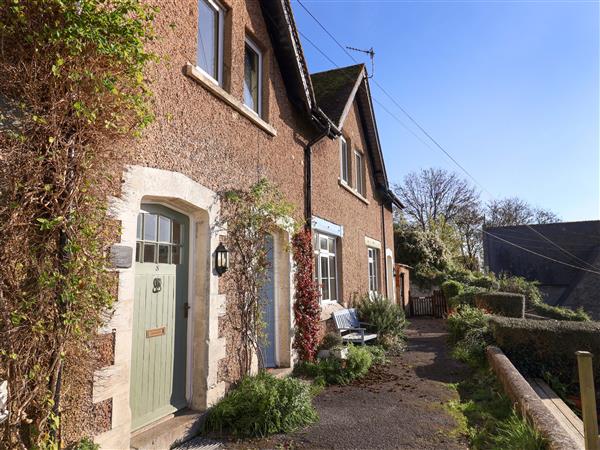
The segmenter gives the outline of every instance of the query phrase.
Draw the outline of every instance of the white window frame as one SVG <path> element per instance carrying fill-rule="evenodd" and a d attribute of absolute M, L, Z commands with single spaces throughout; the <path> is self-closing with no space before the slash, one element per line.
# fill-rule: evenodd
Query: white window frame
<path fill-rule="evenodd" d="M 337 303 L 339 300 L 339 281 L 337 247 L 337 238 L 334 236 L 319 232 L 315 232 L 314 253 L 316 262 L 315 265 L 315 276 L 321 296 L 320 299 L 321 304 L 328 304 Z M 335 262 L 334 266 L 335 270 L 335 286 L 336 298 L 331 298 L 331 284 L 329 284 L 329 299 L 323 299 L 323 292 L 322 285 L 323 283 L 321 275 L 321 257 L 326 257 L 329 265 L 331 257 L 335 258 Z M 325 238 L 329 241 L 333 241 L 334 252 L 333 253 L 328 250 L 322 250 L 320 244 L 321 238 Z M 332 278 L 329 272 L 328 283 Z"/>
<path fill-rule="evenodd" d="M 258 58 L 258 97 L 257 101 L 258 111 L 256 111 L 246 104 L 244 97 L 242 102 L 245 107 L 250 111 L 262 118 L 262 112 L 263 94 L 262 90 L 263 78 L 263 53 L 260 49 L 250 38 L 246 37 L 245 41 L 245 45 L 247 45 L 257 54 Z M 244 59 L 246 49 L 244 46 Z M 244 74 L 244 83 L 245 81 L 245 72 Z"/>
<path fill-rule="evenodd" d="M 349 153 L 348 144 L 346 140 L 343 136 L 340 136 L 340 178 L 343 183 L 348 184 L 350 179 L 349 174 L 350 165 L 349 162 Z M 346 167 L 344 172 L 344 156 L 345 158 L 345 163 Z"/>
<path fill-rule="evenodd" d="M 220 3 L 215 0 L 198 0 L 198 4 L 202 2 L 206 3 L 216 11 L 218 15 L 218 24 L 217 43 L 218 47 L 217 52 L 217 78 L 207 72 L 199 66 L 199 59 L 197 55 L 196 59 L 196 67 L 214 83 L 220 86 L 223 84 L 223 58 L 224 36 L 224 24 L 225 8 Z M 200 17 L 198 17 L 197 48 L 198 53 L 202 44 L 200 40 Z M 198 14 L 200 14 L 200 9 L 198 6 Z"/>
<path fill-rule="evenodd" d="M 368 287 L 370 295 L 379 293 L 379 268 L 380 264 L 379 257 L 379 249 L 372 247 L 367 247 L 368 265 Z"/>
<path fill-rule="evenodd" d="M 354 152 L 355 156 L 356 176 L 356 183 L 355 188 L 357 193 L 364 197 L 365 195 L 365 191 L 364 168 L 363 169 L 364 162 L 364 155 L 356 149 Z"/>

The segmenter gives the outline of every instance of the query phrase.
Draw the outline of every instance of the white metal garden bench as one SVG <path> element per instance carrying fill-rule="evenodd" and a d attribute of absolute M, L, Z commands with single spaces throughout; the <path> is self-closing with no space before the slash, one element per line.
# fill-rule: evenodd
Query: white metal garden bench
<path fill-rule="evenodd" d="M 352 308 L 350 309 L 344 309 L 333 312 L 333 317 L 337 328 L 340 333 L 343 342 L 350 343 L 359 343 L 363 345 L 368 341 L 378 338 L 376 333 L 366 333 L 365 323 L 358 320 L 356 309 Z"/>

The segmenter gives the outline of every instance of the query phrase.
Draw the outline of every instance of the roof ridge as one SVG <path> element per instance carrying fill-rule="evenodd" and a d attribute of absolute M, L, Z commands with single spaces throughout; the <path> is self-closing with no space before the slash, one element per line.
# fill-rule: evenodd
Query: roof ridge
<path fill-rule="evenodd" d="M 314 72 L 310 73 L 311 78 L 312 76 L 324 74 L 338 71 L 345 70 L 352 68 L 360 67 L 364 67 L 366 65 L 363 63 L 357 63 L 359 64 L 348 65 L 350 66 L 339 67 L 322 71 L 318 72 Z"/>
<path fill-rule="evenodd" d="M 486 230 L 502 229 L 528 227 L 535 227 L 555 225 L 568 225 L 575 224 L 592 223 L 596 223 L 600 224 L 600 220 L 582 220 L 580 221 L 574 221 L 558 222 L 531 224 L 510 225 L 506 225 L 496 226 L 486 228 Z"/>

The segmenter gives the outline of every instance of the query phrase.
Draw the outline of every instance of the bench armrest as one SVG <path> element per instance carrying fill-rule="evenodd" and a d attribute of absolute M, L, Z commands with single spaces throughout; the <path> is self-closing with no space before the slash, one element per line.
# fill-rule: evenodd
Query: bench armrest
<path fill-rule="evenodd" d="M 357 327 L 359 328 L 352 327 L 350 328 L 340 328 L 339 331 L 365 331 L 366 329 L 367 328 Z"/>

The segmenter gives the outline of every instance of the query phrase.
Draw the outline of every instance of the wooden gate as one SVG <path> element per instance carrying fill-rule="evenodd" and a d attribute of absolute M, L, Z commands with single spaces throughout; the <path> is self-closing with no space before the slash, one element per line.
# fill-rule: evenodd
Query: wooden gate
<path fill-rule="evenodd" d="M 410 297 L 409 306 L 409 313 L 411 317 L 429 316 L 436 318 L 446 318 L 448 314 L 448 308 L 446 300 L 442 292 L 440 291 L 434 291 L 431 296 L 417 297 Z"/>

